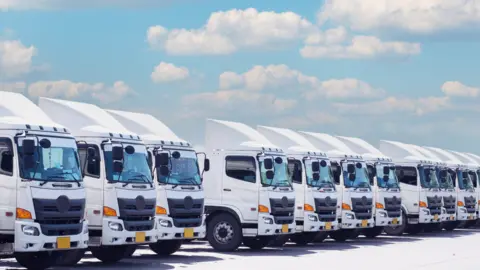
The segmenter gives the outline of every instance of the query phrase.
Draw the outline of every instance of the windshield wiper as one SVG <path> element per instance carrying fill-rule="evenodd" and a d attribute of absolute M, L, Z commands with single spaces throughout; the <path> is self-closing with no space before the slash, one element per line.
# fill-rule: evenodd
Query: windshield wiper
<path fill-rule="evenodd" d="M 196 182 L 194 177 L 186 177 L 188 178 L 183 178 L 179 180 L 182 181 L 190 181 L 188 182 L 199 187 L 200 188 L 201 188 L 201 184 L 200 184 Z"/>
<path fill-rule="evenodd" d="M 142 180 L 146 183 L 150 184 L 150 185 L 153 189 L 153 185 L 145 175 L 141 173 L 135 173 L 131 179 L 132 180 Z M 124 184 L 123 183 L 123 187 L 125 187 L 132 182 L 128 182 Z"/>
<path fill-rule="evenodd" d="M 370 185 L 366 182 L 362 182 L 360 183 L 359 183 L 357 187 L 354 187 L 354 191 L 358 190 L 360 188 L 368 188 L 369 186 Z M 365 184 L 367 186 L 362 186 Z"/>

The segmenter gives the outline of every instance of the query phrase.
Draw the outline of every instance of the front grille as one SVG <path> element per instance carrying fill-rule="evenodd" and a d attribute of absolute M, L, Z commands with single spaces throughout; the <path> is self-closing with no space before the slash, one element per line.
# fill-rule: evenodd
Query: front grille
<path fill-rule="evenodd" d="M 436 214 L 440 215 L 441 213 L 442 201 L 442 197 L 440 196 L 436 196 L 436 195 L 432 197 L 427 197 L 428 209 L 430 210 L 430 214 L 432 215 L 436 215 Z"/>
<path fill-rule="evenodd" d="M 456 199 L 454 196 L 450 195 L 451 196 L 444 196 L 443 199 L 443 205 L 446 210 L 446 213 L 449 214 L 455 214 L 456 208 Z"/>
<path fill-rule="evenodd" d="M 82 221 L 84 219 L 85 199 L 69 199 L 67 196 L 63 195 L 55 199 L 42 199 L 34 198 L 33 203 L 36 217 L 35 222 L 39 223 L 43 234 L 49 236 L 76 235 L 81 234 L 83 226 Z"/>
<path fill-rule="evenodd" d="M 364 196 L 365 197 L 359 198 L 351 198 L 352 202 L 352 210 L 355 214 L 355 218 L 363 220 L 367 219 L 371 219 L 372 217 L 373 198 L 368 198 Z"/>
<path fill-rule="evenodd" d="M 390 198 L 384 198 L 384 200 L 385 206 L 384 206 L 387 213 L 388 217 L 394 218 L 398 218 L 401 217 L 401 198 L 399 198 L 395 196 L 394 196 Z"/>
<path fill-rule="evenodd" d="M 274 219 L 275 224 L 292 224 L 294 221 L 294 214 L 295 200 L 293 199 L 289 199 L 286 197 L 285 197 L 278 199 L 270 198 L 271 211 L 271 215 L 275 218 Z"/>
<path fill-rule="evenodd" d="M 146 199 L 142 196 L 138 196 L 137 198 L 133 199 L 122 198 L 118 198 L 119 211 L 120 211 L 119 219 L 123 221 L 126 231 L 148 231 L 153 229 L 154 223 L 155 210 L 156 198 Z"/>
<path fill-rule="evenodd" d="M 204 199 L 202 198 L 194 199 L 188 195 L 187 197 L 180 199 L 168 199 L 169 212 L 169 216 L 173 219 L 174 226 L 180 228 L 193 227 L 197 227 L 201 226 L 202 222 L 202 218 L 204 210 Z"/>
<path fill-rule="evenodd" d="M 469 197 L 464 197 L 465 205 L 466 210 L 467 208 L 467 213 L 471 214 L 477 212 L 475 211 L 476 201 L 475 197 L 471 196 Z"/>
<path fill-rule="evenodd" d="M 325 222 L 332 222 L 336 220 L 337 199 L 328 196 L 325 198 L 315 198 L 315 211 L 318 215 L 320 221 Z"/>

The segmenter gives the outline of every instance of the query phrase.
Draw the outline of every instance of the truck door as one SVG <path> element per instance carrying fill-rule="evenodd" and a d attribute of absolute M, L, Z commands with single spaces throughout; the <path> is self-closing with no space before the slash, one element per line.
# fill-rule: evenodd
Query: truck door
<path fill-rule="evenodd" d="M 14 170 L 14 152 L 12 140 L 7 137 L 3 137 L 0 135 L 0 208 L 0 214 L 2 217 L 0 220 L 0 231 L 3 233 L 14 231 L 14 226 L 16 206 L 16 191 L 18 170 Z"/>

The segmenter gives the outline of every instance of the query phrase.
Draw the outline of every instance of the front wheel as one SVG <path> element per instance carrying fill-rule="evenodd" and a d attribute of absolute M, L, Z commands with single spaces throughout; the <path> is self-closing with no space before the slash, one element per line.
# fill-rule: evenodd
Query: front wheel
<path fill-rule="evenodd" d="M 291 236 L 290 239 L 293 242 L 297 245 L 302 246 L 304 246 L 314 241 L 317 235 L 317 233 L 309 232 L 305 232 L 301 233 L 297 233 Z"/>
<path fill-rule="evenodd" d="M 379 226 L 371 228 L 365 229 L 364 230 L 363 235 L 368 238 L 375 238 L 380 235 L 381 235 L 384 229 L 384 227 L 377 227 Z"/>
<path fill-rule="evenodd" d="M 328 232 L 324 231 L 320 231 L 322 232 L 318 232 L 315 237 L 313 241 L 315 243 L 320 243 L 324 241 L 328 236 L 329 235 Z"/>
<path fill-rule="evenodd" d="M 407 227 L 405 232 L 410 235 L 416 235 L 422 232 L 424 228 L 423 224 L 414 224 L 407 226 Z"/>
<path fill-rule="evenodd" d="M 129 246 L 125 245 L 120 245 L 122 246 L 108 246 L 94 247 L 90 248 L 90 250 L 93 256 L 104 263 L 105 264 L 112 264 L 117 262 L 124 258 L 125 254 L 126 253 Z"/>
<path fill-rule="evenodd" d="M 402 222 L 400 225 L 396 226 L 388 226 L 384 227 L 384 231 L 387 235 L 400 236 L 405 232 L 407 226 L 408 220 L 403 210 L 402 211 Z"/>
<path fill-rule="evenodd" d="M 85 249 L 75 249 L 77 250 L 58 251 L 59 254 L 56 260 L 56 265 L 59 266 L 73 266 L 75 265 L 83 258 L 86 251 Z"/>
<path fill-rule="evenodd" d="M 456 221 L 449 221 L 451 222 L 446 222 L 443 224 L 442 225 L 443 229 L 447 231 L 451 231 L 455 230 L 458 226 L 458 222 Z"/>
<path fill-rule="evenodd" d="M 243 242 L 243 244 L 253 250 L 260 250 L 267 246 L 272 240 L 272 237 L 268 236 L 259 236 L 255 237 L 244 237 Z"/>
<path fill-rule="evenodd" d="M 163 256 L 168 256 L 174 253 L 179 250 L 182 244 L 182 240 L 168 240 L 166 241 L 159 241 L 155 243 L 153 243 L 149 245 L 152 250 L 158 255 Z"/>
<path fill-rule="evenodd" d="M 214 216 L 207 224 L 207 238 L 209 243 L 216 251 L 223 252 L 228 252 L 236 250 L 240 246 L 242 242 L 243 234 L 241 226 L 237 219 L 230 214 L 226 213 L 222 213 Z"/>
<path fill-rule="evenodd" d="M 288 241 L 290 237 L 289 235 L 281 235 L 279 236 L 275 236 L 271 241 L 269 244 L 269 246 L 274 247 L 283 247 Z"/>
<path fill-rule="evenodd" d="M 129 245 L 126 250 L 125 254 L 124 255 L 125 258 L 131 257 L 135 252 L 137 248 L 137 246 L 135 245 Z"/>
<path fill-rule="evenodd" d="M 338 242 L 344 242 L 348 239 L 352 239 L 357 233 L 355 229 L 346 230 L 340 229 L 341 230 L 334 231 L 329 233 L 330 238 L 331 238 Z"/>
<path fill-rule="evenodd" d="M 26 268 L 30 270 L 43 270 L 53 266 L 56 262 L 58 254 L 53 253 L 44 251 L 45 252 L 27 252 L 15 253 L 14 256 L 16 260 L 21 266 Z"/>

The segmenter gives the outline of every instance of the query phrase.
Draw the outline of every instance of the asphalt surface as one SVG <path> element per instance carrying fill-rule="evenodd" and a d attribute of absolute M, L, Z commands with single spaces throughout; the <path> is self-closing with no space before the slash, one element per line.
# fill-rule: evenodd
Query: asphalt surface
<path fill-rule="evenodd" d="M 217 253 L 205 242 L 195 242 L 183 245 L 180 251 L 167 258 L 159 258 L 146 247 L 139 248 L 132 258 L 125 259 L 114 265 L 106 266 L 88 254 L 74 269 L 86 270 L 91 269 L 134 269 L 138 270 L 149 269 L 224 269 L 280 269 L 297 270 L 311 268 L 322 269 L 391 270 L 433 269 L 438 270 L 457 269 L 480 269 L 480 230 L 476 229 L 447 232 L 426 233 L 415 236 L 405 236 L 399 237 L 381 236 L 375 239 L 360 238 L 342 243 L 338 243 L 328 239 L 323 243 L 300 247 L 290 244 L 282 248 L 269 248 L 259 251 L 252 251 L 247 248 L 242 248 L 234 253 Z M 14 259 L 5 259 L 0 262 L 0 269 L 21 269 Z"/>

